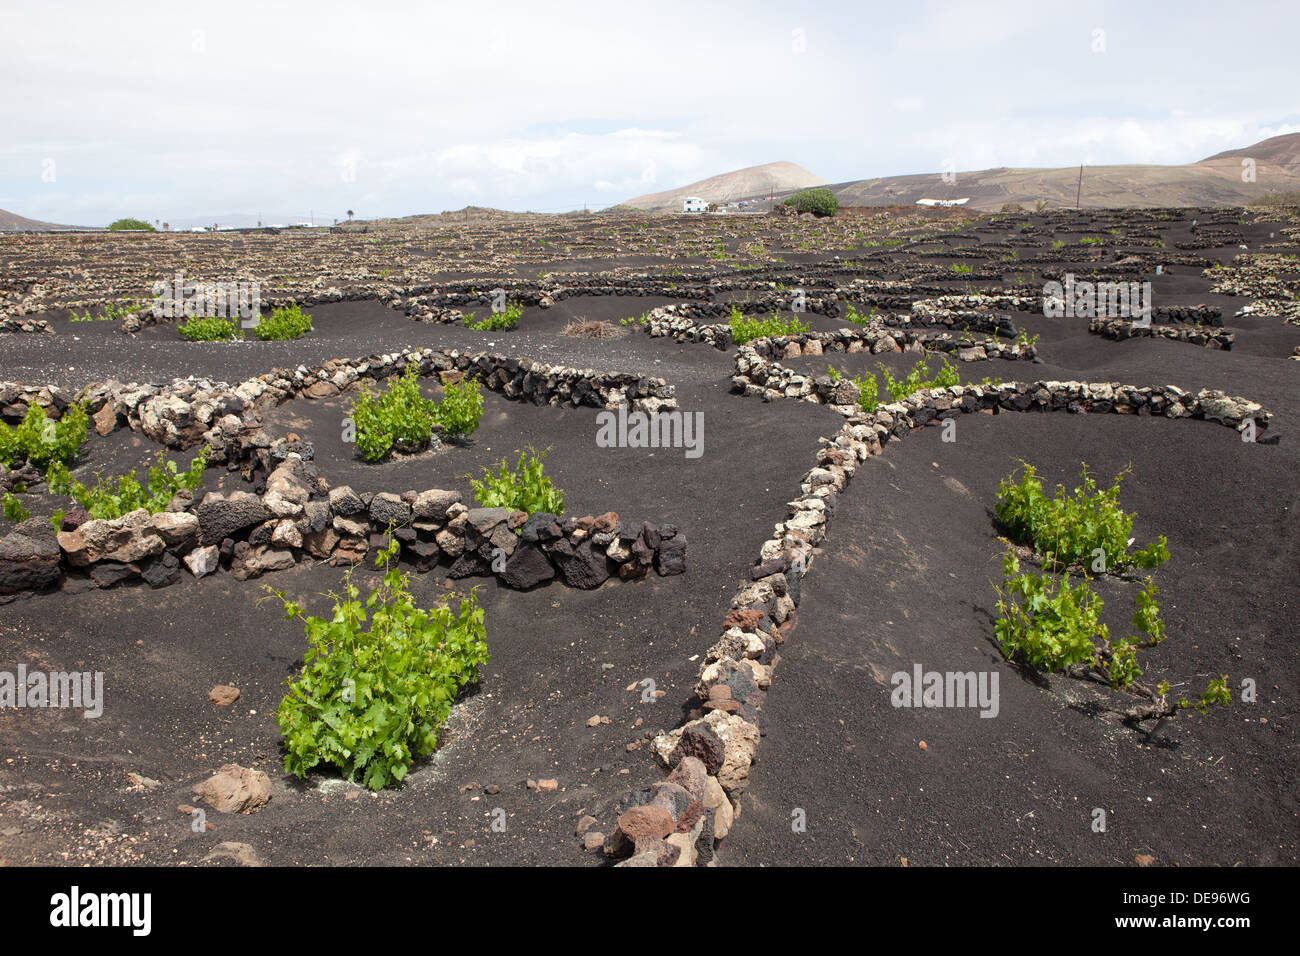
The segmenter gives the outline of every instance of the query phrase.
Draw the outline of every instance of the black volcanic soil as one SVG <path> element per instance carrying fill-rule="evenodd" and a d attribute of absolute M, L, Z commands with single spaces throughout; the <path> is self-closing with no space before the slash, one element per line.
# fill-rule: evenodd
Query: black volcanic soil
<path fill-rule="evenodd" d="M 767 729 L 742 816 L 721 849 L 724 864 L 984 865 L 1007 863 L 1131 864 L 1137 854 L 1151 854 L 1163 865 L 1296 864 L 1300 835 L 1295 728 L 1300 653 L 1294 639 L 1300 592 L 1292 570 L 1300 556 L 1295 444 L 1251 445 L 1217 424 L 1113 416 L 1009 415 L 962 417 L 954 444 L 942 443 L 935 428 L 911 436 L 859 471 L 834 521 L 830 545 L 811 569 L 799 614 L 764 709 Z M 1102 720 L 1092 709 L 1100 697 L 1125 707 L 1125 698 L 1068 678 L 1034 679 L 1005 664 L 992 638 L 993 581 L 1000 580 L 999 545 L 989 511 L 998 483 L 1022 458 L 1036 464 L 1046 482 L 1076 483 L 1081 459 L 1105 478 L 1132 464 L 1120 500 L 1139 515 L 1134 530 L 1140 544 L 1166 533 L 1173 558 L 1156 573 L 1168 639 L 1145 654 L 1145 677 L 1196 699 L 1210 677 L 1228 673 L 1236 697 L 1244 676 L 1257 682 L 1259 702 L 1175 718 L 1149 743 L 1144 734 Z M 998 673 L 1001 705 L 995 718 L 981 718 L 976 710 L 894 709 L 890 675 L 921 663 L 925 670 Z M 1106 580 L 1101 587 L 1112 635 L 1123 634 L 1138 585 Z M 1108 813 L 1106 833 L 1091 831 L 1093 807 Z M 807 832 L 791 832 L 791 811 L 806 810 Z"/>
<path fill-rule="evenodd" d="M 1086 322 L 1015 313 L 1014 321 L 1039 338 L 1040 363 L 962 363 L 962 378 L 1073 379 L 1220 388 L 1261 402 L 1275 413 L 1280 445 L 1247 444 L 1215 423 L 1062 414 L 963 416 L 953 445 L 930 429 L 889 445 L 848 486 L 811 574 L 763 711 L 764 736 L 740 816 L 720 851 L 722 865 L 1079 863 L 1128 865 L 1141 852 L 1164 864 L 1294 864 L 1297 850 L 1296 761 L 1297 464 L 1299 329 L 1272 318 L 1233 318 L 1244 300 L 1210 294 L 1199 269 L 1182 265 L 1154 280 L 1156 303 L 1219 303 L 1238 342 L 1230 353 L 1161 340 L 1108 341 L 1087 333 Z M 558 335 L 570 319 L 619 320 L 672 300 L 599 295 L 527 310 L 517 331 L 492 333 L 414 322 L 374 301 L 312 307 L 316 330 L 295 343 L 188 344 L 168 325 L 126 338 L 110 323 L 71 323 L 51 312 L 58 335 L 0 335 L 0 379 L 78 387 L 107 378 L 163 382 L 192 375 L 233 382 L 271 369 L 415 346 L 483 349 L 581 367 L 661 376 L 676 386 L 681 409 L 705 413 L 705 456 L 687 460 L 680 451 L 595 448 L 595 410 L 538 408 L 488 394 L 482 428 L 467 446 L 372 466 L 356 460 L 338 432 L 348 399 L 288 402 L 266 417 L 313 440 L 325 479 L 370 491 L 469 486 L 465 477 L 527 445 L 552 448 L 546 463 L 574 515 L 605 512 L 677 524 L 689 538 L 688 574 L 578 592 L 556 583 L 520 594 L 480 581 L 491 656 L 480 684 L 455 707 L 438 751 L 400 786 L 376 796 L 321 773 L 303 783 L 283 774 L 274 711 L 304 648 L 302 632 L 261 589 L 270 584 L 322 613 L 344 572 L 315 562 L 244 584 L 225 573 L 168 587 L 44 594 L 0 604 L 0 666 L 104 671 L 106 704 L 102 718 L 38 710 L 0 712 L 0 859 L 13 864 L 202 864 L 220 841 L 245 842 L 266 864 L 597 864 L 573 837 L 577 816 L 658 775 L 644 740 L 684 719 L 701 655 L 714 641 L 732 593 L 839 417 L 810 403 L 746 400 L 730 393 L 731 353 L 644 335 L 596 341 Z M 1260 702 L 1175 719 L 1154 740 L 1100 718 L 1098 688 L 1065 678 L 1033 679 L 1003 661 L 990 636 L 997 544 L 989 513 L 997 482 L 1023 456 L 1050 481 L 1073 481 L 1083 459 L 1104 477 L 1131 463 L 1121 501 L 1136 513 L 1139 543 L 1164 532 L 1174 557 L 1157 575 L 1169 640 L 1144 655 L 1147 677 L 1198 692 L 1210 675 L 1254 678 Z M 760 238 L 788 271 L 855 255 L 851 230 L 801 248 L 825 223 L 747 221 L 653 223 L 654 236 L 693 229 L 693 243 L 650 253 L 585 224 L 573 235 L 575 259 L 559 259 L 560 239 L 510 266 L 514 273 L 707 263 L 716 229 L 730 251 Z M 1103 235 L 1131 214 L 1092 210 L 1069 219 L 1022 214 L 1006 223 L 969 225 L 959 244 L 1008 240 L 1024 254 L 1059 256 L 1048 265 L 1001 261 L 1006 249 L 987 250 L 1009 281 L 1039 283 L 1043 272 L 1106 270 L 1079 236 Z M 918 661 L 927 669 L 996 671 L 1002 696 L 996 719 L 961 710 L 896 710 L 889 705 L 889 675 Z M 196 835 L 178 805 L 194 803 L 189 788 L 230 761 L 265 770 L 273 780 L 273 801 L 250 816 L 207 815 L 215 830 Z M 118 473 L 151 460 L 157 449 L 139 437 L 122 433 L 89 442 L 77 474 Z M 483 276 L 482 232 L 427 253 L 440 275 Z M 1126 625 L 1134 584 L 1101 582 L 1113 634 Z M 885 278 L 919 258 L 906 245 L 862 248 Z M 475 585 L 434 571 L 411 579 L 425 601 Z M 834 355 L 789 362 L 804 371 L 874 366 L 877 357 Z M 1191 238 L 1190 214 L 1152 224 L 1169 245 Z M 1234 221 L 1230 228 L 1255 250 L 1278 224 Z M 217 708 L 206 695 L 219 682 L 242 689 L 234 707 Z M 651 705 L 627 688 L 649 676 L 666 695 Z M 238 487 L 238 476 L 212 471 L 204 486 Z M 1238 248 L 1228 245 L 1195 253 L 1230 263 Z M 558 792 L 528 790 L 526 779 L 556 778 Z M 190 247 L 178 236 L 131 252 Z M 794 808 L 807 811 L 807 833 L 790 831 Z M 1089 828 L 1095 807 L 1108 811 L 1106 833 Z M 132 787 L 128 772 L 160 781 L 155 789 Z M 885 356 L 897 375 L 918 358 Z M 507 812 L 505 833 L 490 828 L 495 807 Z M 401 255 L 426 256 L 419 233 Z"/>

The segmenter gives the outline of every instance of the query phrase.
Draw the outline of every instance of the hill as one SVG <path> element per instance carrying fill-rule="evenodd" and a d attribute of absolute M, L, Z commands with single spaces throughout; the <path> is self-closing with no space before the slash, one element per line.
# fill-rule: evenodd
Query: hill
<path fill-rule="evenodd" d="M 793 163 L 783 161 L 754 166 L 714 176 L 683 187 L 629 199 L 620 205 L 654 211 L 681 211 L 683 200 L 688 197 L 698 197 L 710 202 L 719 204 L 764 197 L 778 193 L 787 193 L 804 188 L 827 185 L 827 181 Z"/>
<path fill-rule="evenodd" d="M 56 231 L 83 230 L 87 227 L 62 225 L 34 220 L 0 209 L 0 232 L 10 232 L 33 231 L 37 232 Z"/>
<path fill-rule="evenodd" d="M 1247 147 L 1225 151 L 1187 165 L 1112 165 L 1084 166 L 1081 182 L 1079 167 L 1051 168 L 999 168 L 957 172 L 948 183 L 938 171 L 842 182 L 829 186 L 843 206 L 876 206 L 913 203 L 921 199 L 968 199 L 967 208 L 995 211 L 1008 202 L 1032 207 L 1041 200 L 1054 208 L 1079 205 L 1087 208 L 1241 206 L 1268 193 L 1300 190 L 1300 133 L 1273 137 Z M 685 196 L 699 196 L 713 202 L 762 201 L 773 195 L 779 200 L 800 189 L 827 184 L 791 163 L 773 163 L 706 179 L 686 187 L 631 199 L 625 205 L 656 211 L 678 211 Z M 1242 159 L 1254 159 L 1254 182 L 1242 182 Z M 785 174 L 793 181 L 781 181 Z"/>
<path fill-rule="evenodd" d="M 1266 164 L 1294 168 L 1300 165 L 1300 133 L 1294 133 L 1269 138 L 1251 146 L 1219 153 L 1200 161 L 1199 165 L 1215 165 L 1225 160 L 1234 160 L 1239 169 L 1241 158 L 1252 158 L 1259 164 Z"/>
<path fill-rule="evenodd" d="M 843 205 L 880 205 L 915 202 L 921 198 L 950 199 L 969 197 L 967 207 L 988 210 L 1013 202 L 1030 207 L 1044 199 L 1051 208 L 1078 204 L 1083 207 L 1183 207 L 1243 205 L 1268 193 L 1300 189 L 1300 134 L 1289 134 L 1264 140 L 1251 146 L 1222 152 L 1187 165 L 1116 165 L 1084 166 L 1081 184 L 1079 167 L 1053 168 L 1000 168 L 956 173 L 955 182 L 945 182 L 937 172 L 839 183 L 831 187 Z M 1242 159 L 1255 160 L 1255 182 L 1242 182 Z"/>

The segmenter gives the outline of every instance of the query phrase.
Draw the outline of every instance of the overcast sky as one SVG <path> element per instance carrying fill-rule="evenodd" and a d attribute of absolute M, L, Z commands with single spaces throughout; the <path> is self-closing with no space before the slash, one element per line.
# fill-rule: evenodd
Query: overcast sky
<path fill-rule="evenodd" d="M 1007 166 L 1186 162 L 1300 128 L 1300 2 L 1276 2 L 1020 2 L 673 2 L 381 2 L 185 2 L 0 0 L 5 47 L 0 76 L 0 208 L 39 220 L 98 226 L 125 215 L 173 222 L 242 213 L 272 221 L 417 214 L 478 205 L 545 211 L 602 206 L 745 166 L 788 159 L 833 182 L 885 175 Z"/>

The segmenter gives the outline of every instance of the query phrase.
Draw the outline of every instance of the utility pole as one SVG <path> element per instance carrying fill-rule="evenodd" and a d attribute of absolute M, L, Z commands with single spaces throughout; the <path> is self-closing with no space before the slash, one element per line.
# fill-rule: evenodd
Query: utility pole
<path fill-rule="evenodd" d="M 1081 190 L 1081 185 L 1083 173 L 1083 164 L 1081 164 L 1076 195 L 1076 208 L 1080 208 Z"/>

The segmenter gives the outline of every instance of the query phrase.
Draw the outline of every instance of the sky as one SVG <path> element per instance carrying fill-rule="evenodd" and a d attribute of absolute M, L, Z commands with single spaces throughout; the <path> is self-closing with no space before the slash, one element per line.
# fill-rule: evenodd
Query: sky
<path fill-rule="evenodd" d="M 96 226 L 127 216 L 191 225 L 239 216 L 268 223 L 421 214 L 474 205 L 547 212 L 603 207 L 735 169 L 786 159 L 832 182 L 951 169 L 1188 162 L 1300 128 L 1299 3 L 1026 0 L 934 2 L 579 2 L 319 0 L 195 2 L 0 0 L 0 33 L 7 38 L 0 66 L 0 208 L 43 221 Z"/>

